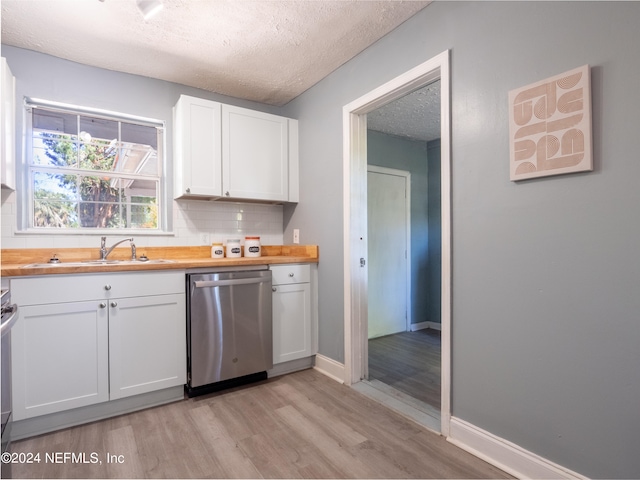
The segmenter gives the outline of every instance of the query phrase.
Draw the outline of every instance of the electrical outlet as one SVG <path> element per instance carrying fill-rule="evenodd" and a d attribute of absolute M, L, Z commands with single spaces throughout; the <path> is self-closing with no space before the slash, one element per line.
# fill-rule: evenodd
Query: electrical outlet
<path fill-rule="evenodd" d="M 299 229 L 294 229 L 293 232 L 293 243 L 295 244 L 299 244 L 300 242 L 300 233 Z"/>
<path fill-rule="evenodd" d="M 210 245 L 210 235 L 208 234 L 202 233 L 201 236 L 201 244 L 204 245 Z"/>

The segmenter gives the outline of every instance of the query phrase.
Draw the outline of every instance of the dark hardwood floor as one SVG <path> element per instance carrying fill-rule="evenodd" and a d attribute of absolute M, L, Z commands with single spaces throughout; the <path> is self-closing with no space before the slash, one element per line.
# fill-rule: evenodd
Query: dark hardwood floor
<path fill-rule="evenodd" d="M 505 473 L 454 446 L 441 437 L 400 416 L 386 407 L 312 370 L 305 370 L 241 388 L 194 398 L 24 440 L 13 443 L 13 452 L 40 453 L 41 463 L 13 465 L 14 478 L 506 478 Z M 45 461 L 45 455 L 84 454 L 88 463 Z M 100 463 L 89 463 L 94 457 Z"/>
<path fill-rule="evenodd" d="M 370 339 L 368 343 L 369 347 L 369 378 L 377 380 L 402 392 L 439 410 L 441 405 L 441 332 L 434 329 L 425 329 L 412 332 L 406 332 Z"/>

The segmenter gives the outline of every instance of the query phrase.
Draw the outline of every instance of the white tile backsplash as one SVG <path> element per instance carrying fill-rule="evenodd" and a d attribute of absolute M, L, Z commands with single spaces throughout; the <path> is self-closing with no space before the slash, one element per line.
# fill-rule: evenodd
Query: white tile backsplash
<path fill-rule="evenodd" d="M 225 242 L 230 238 L 239 238 L 244 242 L 244 236 L 260 236 L 262 245 L 283 245 L 283 205 L 269 205 L 219 202 L 196 200 L 173 200 L 173 235 L 134 235 L 136 245 L 140 247 L 149 246 L 191 246 L 208 245 L 215 241 Z M 16 194 L 3 191 L 0 226 L 0 236 L 1 248 L 78 248 L 99 246 L 99 234 L 62 234 L 58 232 L 50 234 L 16 233 Z"/>

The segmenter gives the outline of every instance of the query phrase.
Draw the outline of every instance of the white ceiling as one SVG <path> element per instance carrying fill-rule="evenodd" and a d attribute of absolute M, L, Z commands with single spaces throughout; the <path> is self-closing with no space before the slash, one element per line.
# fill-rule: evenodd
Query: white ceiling
<path fill-rule="evenodd" d="M 84 64 L 178 83 L 234 97 L 280 106 L 287 103 L 385 35 L 431 2 L 418 0 L 163 0 L 164 9 L 145 22 L 134 0 L 0 0 L 2 43 L 51 55 Z"/>

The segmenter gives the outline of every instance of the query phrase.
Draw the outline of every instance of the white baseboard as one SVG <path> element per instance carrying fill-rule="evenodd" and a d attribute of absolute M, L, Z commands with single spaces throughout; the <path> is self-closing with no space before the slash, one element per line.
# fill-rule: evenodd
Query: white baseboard
<path fill-rule="evenodd" d="M 320 354 L 316 354 L 315 360 L 315 364 L 314 369 L 340 383 L 344 383 L 345 368 L 343 364 L 336 361 L 328 357 L 324 356 Z"/>
<path fill-rule="evenodd" d="M 496 436 L 467 422 L 452 416 L 450 423 L 450 431 L 448 441 L 512 475 L 521 479 L 586 479 L 587 477 L 556 464 L 532 452 L 526 450 L 506 440 Z"/>
<path fill-rule="evenodd" d="M 424 329 L 429 329 L 441 330 L 442 326 L 441 323 L 428 321 L 424 321 L 426 322 L 421 322 L 413 324 L 410 325 L 410 331 L 416 331 Z"/>

